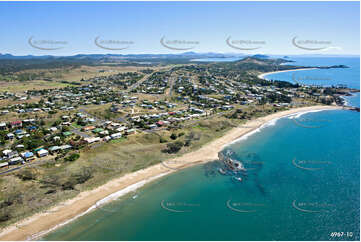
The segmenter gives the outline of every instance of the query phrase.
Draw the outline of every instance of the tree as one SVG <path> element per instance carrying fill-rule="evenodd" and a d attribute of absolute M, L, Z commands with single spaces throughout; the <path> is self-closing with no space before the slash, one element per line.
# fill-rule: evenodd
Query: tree
<path fill-rule="evenodd" d="M 44 143 L 43 139 L 36 137 L 27 137 L 23 139 L 23 143 L 26 149 L 32 150 L 39 147 L 43 145 Z"/>
<path fill-rule="evenodd" d="M 161 137 L 160 138 L 160 143 L 166 143 L 167 141 L 165 138 Z"/>
<path fill-rule="evenodd" d="M 177 153 L 182 147 L 184 145 L 183 142 L 179 141 L 175 141 L 177 142 L 169 143 L 167 144 L 167 148 L 166 152 L 169 153 Z"/>
<path fill-rule="evenodd" d="M 31 180 L 35 180 L 37 176 L 36 170 L 34 169 L 28 168 L 26 168 L 21 170 L 15 175 L 24 181 Z"/>
<path fill-rule="evenodd" d="M 0 222 L 4 222 L 10 219 L 11 218 L 11 214 L 9 210 L 10 209 L 1 209 L 0 212 Z"/>
<path fill-rule="evenodd" d="M 174 133 L 172 133 L 170 137 L 173 141 L 174 140 L 177 139 L 177 135 Z"/>
<path fill-rule="evenodd" d="M 74 153 L 69 156 L 63 159 L 66 161 L 70 161 L 71 162 L 76 160 L 81 156 L 77 153 Z"/>

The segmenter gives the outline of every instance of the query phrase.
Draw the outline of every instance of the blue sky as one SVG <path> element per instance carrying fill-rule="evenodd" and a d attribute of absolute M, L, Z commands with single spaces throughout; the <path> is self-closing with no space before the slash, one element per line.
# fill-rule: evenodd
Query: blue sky
<path fill-rule="evenodd" d="M 191 51 L 202 52 L 285 54 L 360 54 L 360 9 L 359 2 L 51 2 L 0 2 L 0 53 L 10 53 L 16 55 L 65 55 L 99 53 L 127 54 L 132 53 L 180 53 L 185 51 L 169 49 L 161 45 L 160 40 L 163 36 L 165 40 L 191 41 L 191 44 L 177 44 L 178 47 L 192 47 Z M 59 44 L 43 44 L 43 46 L 63 47 L 57 50 L 42 50 L 32 47 L 28 42 L 30 37 L 39 46 L 42 40 L 63 42 Z M 321 50 L 309 50 L 296 47 L 291 41 L 296 36 L 298 41 L 324 41 L 320 43 L 306 45 L 313 48 L 325 47 Z M 234 42 L 237 47 L 258 47 L 258 50 L 240 50 L 231 47 L 225 43 L 228 36 L 233 41 L 256 41 L 256 43 L 245 43 L 241 45 Z M 129 47 L 122 50 L 106 50 L 95 45 L 94 40 L 98 35 L 104 46 L 120 48 Z M 131 42 L 126 45 L 118 43 L 120 41 Z"/>

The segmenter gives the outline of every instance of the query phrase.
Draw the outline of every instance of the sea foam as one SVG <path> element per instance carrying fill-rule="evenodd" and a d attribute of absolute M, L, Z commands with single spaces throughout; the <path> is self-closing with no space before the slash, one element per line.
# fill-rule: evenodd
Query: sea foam
<path fill-rule="evenodd" d="M 135 191 L 150 182 L 166 175 L 170 173 L 171 172 L 166 172 L 156 176 L 146 179 L 131 185 L 114 193 L 113 193 L 102 199 L 98 201 L 84 212 L 79 214 L 72 218 L 62 223 L 58 224 L 50 229 L 41 232 L 33 235 L 32 236 L 27 238 L 27 240 L 33 240 L 39 238 L 44 235 L 61 227 L 73 221 L 99 207 L 99 206 L 115 200 L 125 195 L 130 192 Z"/>
<path fill-rule="evenodd" d="M 285 118 L 293 119 L 298 118 L 299 118 L 303 115 L 308 113 L 312 113 L 324 111 L 328 111 L 325 109 L 319 109 L 315 110 L 312 110 L 299 112 L 291 114 L 286 115 L 281 117 L 274 118 L 263 124 L 258 128 L 242 136 L 221 148 L 224 148 L 235 143 L 248 139 L 248 138 L 256 133 L 260 132 L 262 129 L 276 125 L 278 120 Z"/>

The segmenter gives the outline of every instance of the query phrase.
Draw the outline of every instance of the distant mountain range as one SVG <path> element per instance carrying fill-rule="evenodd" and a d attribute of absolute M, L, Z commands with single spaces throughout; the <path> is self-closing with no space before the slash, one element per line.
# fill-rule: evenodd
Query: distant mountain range
<path fill-rule="evenodd" d="M 116 59 L 118 58 L 122 59 L 129 58 L 219 58 L 236 57 L 247 56 L 244 54 L 230 54 L 214 53 L 210 52 L 206 53 L 186 52 L 185 53 L 173 54 L 115 54 L 79 54 L 71 56 L 56 56 L 48 55 L 36 56 L 32 55 L 20 56 L 16 56 L 9 54 L 0 54 L 0 59 L 14 59 L 12 60 L 19 59 L 59 59 L 63 58 L 78 59 L 93 59 L 112 58 Z"/>
<path fill-rule="evenodd" d="M 187 52 L 182 53 L 168 54 L 80 54 L 69 56 L 63 56 L 43 55 L 37 56 L 33 55 L 17 56 L 10 54 L 0 54 L 0 60 L 29 60 L 33 59 L 42 60 L 91 60 L 95 61 L 100 60 L 117 60 L 154 59 L 152 58 L 161 59 L 189 59 L 212 58 L 217 58 L 252 57 L 260 59 L 277 58 L 283 58 L 288 59 L 294 57 L 359 57 L 356 55 L 337 55 L 315 54 L 291 55 L 286 56 L 284 55 L 267 55 L 261 54 L 249 55 L 242 53 L 221 53 L 209 52 L 205 53 Z"/>

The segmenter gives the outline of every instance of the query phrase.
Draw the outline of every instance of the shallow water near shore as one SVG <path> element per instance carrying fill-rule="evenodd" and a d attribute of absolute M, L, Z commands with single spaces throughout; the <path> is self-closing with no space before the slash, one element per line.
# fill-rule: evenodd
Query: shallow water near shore
<path fill-rule="evenodd" d="M 218 162 L 212 162 L 186 169 L 160 179 L 147 185 L 139 190 L 82 217 L 45 237 L 46 240 L 331 240 L 359 240 L 359 139 L 359 113 L 341 110 L 315 112 L 281 119 L 244 140 L 234 143 L 226 148 L 234 151 L 233 157 L 243 161 L 248 171 L 241 183 L 230 176 L 221 175 L 217 170 Z M 331 238 L 331 232 L 350 232 L 340 238 Z"/>
<path fill-rule="evenodd" d="M 232 157 L 242 161 L 248 170 L 242 177 L 242 182 L 218 172 L 219 162 L 212 162 L 185 169 L 155 181 L 138 190 L 100 208 L 55 231 L 42 239 L 49 240 L 249 240 L 360 240 L 360 200 L 360 149 L 360 113 L 343 110 L 336 110 L 309 113 L 282 118 L 266 125 L 260 130 L 247 138 L 231 144 L 224 149 L 234 151 Z M 290 71 L 269 75 L 265 78 L 291 81 L 296 78 L 303 82 L 331 85 L 337 83 L 346 84 L 350 87 L 359 88 L 359 58 L 298 58 L 294 64 L 305 65 L 331 65 L 344 64 L 351 67 L 346 69 L 312 70 L 300 71 L 293 75 Z M 353 106 L 360 106 L 359 93 L 345 99 Z M 338 237 L 332 237 L 332 232 L 340 232 Z"/>

